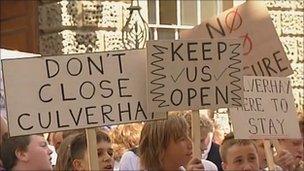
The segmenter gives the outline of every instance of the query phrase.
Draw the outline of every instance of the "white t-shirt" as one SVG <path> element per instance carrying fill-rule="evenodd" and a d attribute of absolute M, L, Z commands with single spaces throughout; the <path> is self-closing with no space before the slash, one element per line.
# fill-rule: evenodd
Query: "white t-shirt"
<path fill-rule="evenodd" d="M 128 170 L 140 170 L 140 163 L 139 158 L 135 153 L 131 151 L 128 151 L 124 153 L 121 158 L 119 165 L 119 170 L 123 171 Z"/>
<path fill-rule="evenodd" d="M 204 169 L 207 171 L 218 171 L 218 169 L 216 165 L 212 162 L 204 159 L 201 160 L 204 166 Z"/>

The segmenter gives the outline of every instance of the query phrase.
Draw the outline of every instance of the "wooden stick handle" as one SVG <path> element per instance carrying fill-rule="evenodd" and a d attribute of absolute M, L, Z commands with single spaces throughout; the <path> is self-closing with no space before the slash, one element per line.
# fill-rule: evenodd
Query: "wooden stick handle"
<path fill-rule="evenodd" d="M 97 144 L 96 133 L 95 128 L 88 128 L 90 129 L 85 129 L 86 131 L 87 149 L 89 164 L 89 170 L 99 170 L 98 159 L 97 148 Z"/>
<path fill-rule="evenodd" d="M 200 144 L 201 139 L 200 134 L 200 121 L 199 112 L 198 110 L 194 110 L 193 112 L 192 110 L 192 115 L 191 124 L 192 130 L 191 128 L 192 132 L 193 146 L 193 153 L 194 157 L 199 158 L 197 159 L 201 159 L 202 153 L 201 155 Z"/>
<path fill-rule="evenodd" d="M 263 140 L 264 147 L 265 153 L 266 158 L 269 170 L 275 170 L 275 165 L 273 157 L 272 152 L 270 145 L 270 141 L 268 140 Z"/>
<path fill-rule="evenodd" d="M 283 150 L 279 143 L 277 139 L 272 139 L 271 142 L 274 146 L 275 147 L 277 152 L 280 151 L 282 151 Z"/>

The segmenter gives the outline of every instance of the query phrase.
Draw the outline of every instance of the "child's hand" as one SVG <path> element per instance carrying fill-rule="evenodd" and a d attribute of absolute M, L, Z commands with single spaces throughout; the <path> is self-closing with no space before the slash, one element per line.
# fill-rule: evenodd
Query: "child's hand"
<path fill-rule="evenodd" d="M 293 167 L 294 158 L 293 156 L 289 151 L 285 150 L 280 150 L 282 151 L 279 151 L 277 155 L 274 158 L 275 163 L 280 166 L 283 170 L 293 170 L 294 165 Z"/>
<path fill-rule="evenodd" d="M 188 171 L 200 170 L 204 170 L 204 167 L 201 161 L 202 160 L 200 160 L 197 158 L 192 158 L 188 163 L 186 169 Z"/>

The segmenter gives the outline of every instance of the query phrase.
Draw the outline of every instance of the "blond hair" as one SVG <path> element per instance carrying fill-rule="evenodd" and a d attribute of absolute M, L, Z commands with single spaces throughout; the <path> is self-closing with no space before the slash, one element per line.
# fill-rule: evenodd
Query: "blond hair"
<path fill-rule="evenodd" d="M 202 137 L 202 138 L 206 138 L 208 133 L 210 133 L 214 132 L 214 124 L 212 120 L 206 116 L 202 115 L 204 116 L 200 116 L 200 130 Z M 184 116 L 190 127 L 190 133 L 191 131 L 191 125 L 192 115 L 192 111 L 186 111 L 182 112 L 183 117 Z"/>
<path fill-rule="evenodd" d="M 182 117 L 175 115 L 169 115 L 167 120 L 161 120 L 149 122 L 145 123 L 142 130 L 140 140 L 139 146 L 139 150 L 140 162 L 142 169 L 149 170 L 161 170 L 163 167 L 163 155 L 169 144 L 170 140 L 176 141 L 183 137 L 188 137 L 188 132 L 189 127 L 184 117 Z"/>
<path fill-rule="evenodd" d="M 129 124 L 119 125 L 115 128 L 111 130 L 110 135 L 111 138 L 113 142 L 113 148 L 115 152 L 114 155 L 115 160 L 120 160 L 120 159 L 122 155 L 125 150 L 134 148 L 138 146 L 139 145 L 140 133 L 143 126 L 143 124 L 139 123 L 131 123 L 133 124 Z"/>
<path fill-rule="evenodd" d="M 110 136 L 113 141 L 113 143 L 119 144 L 123 144 L 125 148 L 129 149 L 133 148 L 139 144 L 140 134 L 143 124 L 139 123 L 134 123 L 130 124 L 120 125 L 113 129 L 114 130 L 110 132 Z"/>

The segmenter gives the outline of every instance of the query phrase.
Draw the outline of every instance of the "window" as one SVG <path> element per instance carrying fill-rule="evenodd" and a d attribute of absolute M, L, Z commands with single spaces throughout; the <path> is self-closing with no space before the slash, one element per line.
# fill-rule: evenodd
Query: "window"
<path fill-rule="evenodd" d="M 182 30 L 186 29 L 190 29 L 194 26 L 201 23 L 204 20 L 218 14 L 222 11 L 222 1 L 220 0 L 209 1 L 193 0 L 148 0 L 148 20 L 150 31 L 150 35 L 149 39 L 155 40 L 162 39 L 179 39 L 179 34 Z"/>

